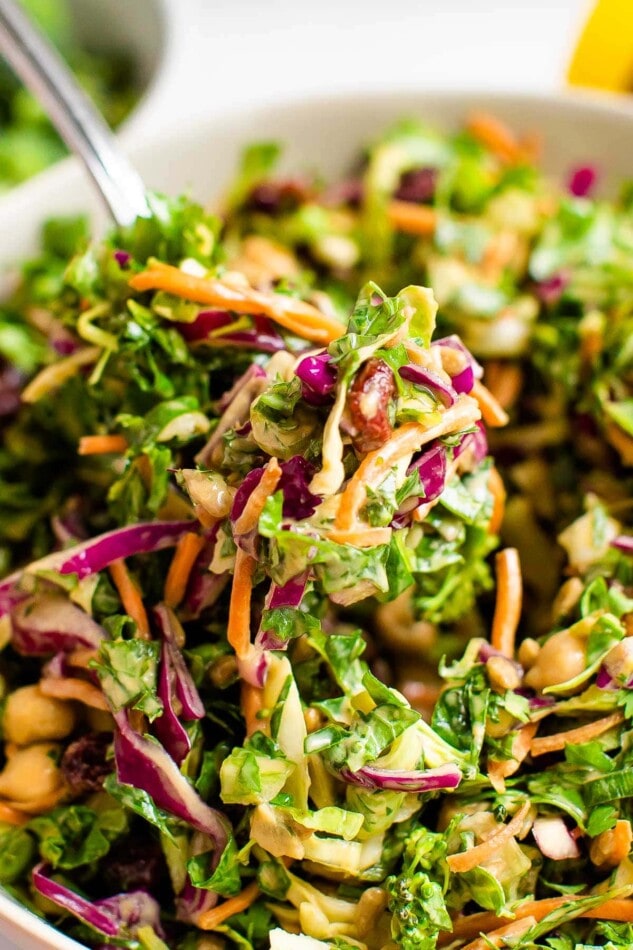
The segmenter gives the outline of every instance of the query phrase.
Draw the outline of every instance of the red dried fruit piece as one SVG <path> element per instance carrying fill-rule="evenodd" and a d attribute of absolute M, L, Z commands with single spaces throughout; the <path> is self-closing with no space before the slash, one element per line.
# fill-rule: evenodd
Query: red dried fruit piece
<path fill-rule="evenodd" d="M 395 384 L 392 371 L 384 360 L 373 358 L 368 360 L 357 374 L 348 394 L 347 407 L 350 419 L 350 432 L 355 450 L 363 454 L 380 448 L 390 437 L 393 431 L 389 416 L 389 405 L 395 393 Z"/>

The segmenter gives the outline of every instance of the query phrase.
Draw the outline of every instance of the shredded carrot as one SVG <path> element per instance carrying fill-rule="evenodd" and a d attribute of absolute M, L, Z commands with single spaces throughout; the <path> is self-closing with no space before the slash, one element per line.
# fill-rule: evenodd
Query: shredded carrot
<path fill-rule="evenodd" d="M 374 528 L 368 527 L 360 527 L 349 530 L 338 530 L 335 528 L 328 532 L 328 538 L 338 543 L 351 545 L 360 548 L 373 547 L 390 543 L 392 529 L 388 527 L 382 527 Z"/>
<path fill-rule="evenodd" d="M 271 458 L 265 468 L 259 483 L 253 490 L 234 526 L 234 535 L 245 534 L 257 528 L 259 518 L 264 508 L 266 501 L 275 491 L 281 477 L 282 471 L 276 458 Z"/>
<path fill-rule="evenodd" d="M 504 162 L 513 163 L 517 162 L 524 158 L 524 150 L 514 134 L 505 124 L 495 117 L 485 112 L 475 112 L 470 117 L 467 123 L 467 129 L 469 133 Z"/>
<path fill-rule="evenodd" d="M 96 659 L 98 655 L 98 651 L 90 648 L 78 648 L 68 654 L 67 659 L 69 665 L 82 668 L 88 668 L 91 661 Z"/>
<path fill-rule="evenodd" d="M 230 600 L 227 630 L 227 638 L 229 643 L 233 648 L 238 658 L 245 658 L 250 642 L 252 580 L 256 562 L 253 558 L 238 547 L 236 552 L 234 572 Z"/>
<path fill-rule="evenodd" d="M 510 418 L 490 391 L 479 380 L 475 380 L 474 386 L 472 392 L 473 397 L 477 400 L 484 422 L 491 428 L 506 426 Z"/>
<path fill-rule="evenodd" d="M 241 893 L 236 896 L 224 901 L 218 906 L 200 915 L 197 922 L 197 926 L 203 930 L 211 930 L 215 929 L 231 917 L 246 910 L 257 898 L 261 892 L 257 883 L 253 882 L 244 889 Z"/>
<path fill-rule="evenodd" d="M 128 283 L 134 290 L 161 290 L 179 297 L 199 303 L 223 308 L 239 314 L 264 315 L 296 335 L 317 343 L 326 344 L 345 334 L 345 326 L 337 320 L 323 313 L 310 304 L 292 297 L 280 294 L 266 294 L 249 287 L 240 288 L 231 286 L 217 279 L 192 276 L 176 267 L 153 261 L 148 270 L 135 275 Z"/>
<path fill-rule="evenodd" d="M 250 736 L 262 727 L 262 723 L 258 716 L 263 707 L 263 689 L 255 686 L 246 681 L 242 681 L 240 693 L 240 702 L 242 714 L 244 718 L 246 726 L 246 735 Z"/>
<path fill-rule="evenodd" d="M 478 845 L 471 848 L 467 851 L 447 856 L 446 860 L 451 872 L 465 872 L 479 866 L 492 857 L 500 844 L 507 839 L 515 836 L 521 831 L 524 821 L 530 810 L 530 803 L 526 801 L 519 809 L 508 824 L 503 826 L 500 830 Z"/>
<path fill-rule="evenodd" d="M 43 678 L 40 682 L 39 687 L 42 694 L 54 698 L 66 700 L 75 700 L 95 709 L 108 711 L 109 707 L 101 690 L 93 684 L 78 678 L 66 677 L 62 678 Z"/>
<path fill-rule="evenodd" d="M 438 946 L 442 947 L 455 942 L 472 939 L 482 933 L 488 933 L 507 922 L 507 918 L 497 917 L 493 912 L 481 912 L 454 919 L 452 931 L 442 933 L 438 940 Z M 539 922 L 565 904 L 578 900 L 587 895 L 569 895 L 560 897 L 548 898 L 535 901 L 526 901 L 518 905 L 513 912 L 517 921 L 530 916 Z M 578 916 L 583 918 L 609 920 L 625 922 L 633 921 L 633 900 L 621 898 L 607 900 L 597 907 L 581 912 Z"/>
<path fill-rule="evenodd" d="M 189 531 L 181 537 L 177 543 L 175 552 L 170 565 L 164 587 L 164 601 L 170 607 L 174 608 L 178 606 L 184 597 L 193 565 L 205 544 L 205 539 L 199 535 Z"/>
<path fill-rule="evenodd" d="M 628 820 L 620 819 L 615 824 L 613 828 L 602 832 L 593 839 L 591 843 L 589 853 L 592 863 L 602 869 L 613 868 L 620 864 L 629 854 L 633 837 L 631 824 Z"/>
<path fill-rule="evenodd" d="M 618 712 L 574 729 L 533 740 L 530 747 L 530 754 L 534 757 L 556 751 L 562 750 L 568 745 L 580 744 L 588 742 L 612 729 L 623 721 L 624 717 L 622 713 Z"/>
<path fill-rule="evenodd" d="M 110 434 L 108 435 L 93 435 L 81 437 L 79 441 L 78 454 L 82 456 L 106 454 L 122 454 L 127 450 L 128 446 L 127 440 L 123 435 Z"/>
<path fill-rule="evenodd" d="M 417 680 L 409 680 L 399 687 L 400 691 L 415 710 L 422 713 L 424 717 L 429 719 L 438 700 L 441 694 L 442 688 L 441 684 L 427 683 Z"/>
<path fill-rule="evenodd" d="M 516 938 L 521 936 L 537 923 L 536 917 L 528 916 L 524 918 L 517 919 L 508 924 L 489 932 L 484 936 L 477 938 L 465 946 L 462 950 L 489 950 L 491 945 L 496 947 L 505 946 L 507 938 Z"/>
<path fill-rule="evenodd" d="M 20 826 L 25 824 L 30 820 L 27 816 L 11 806 L 5 803 L 0 801 L 0 822 L 16 826 Z"/>
<path fill-rule="evenodd" d="M 509 361 L 491 360 L 485 363 L 485 374 L 486 386 L 502 408 L 507 409 L 513 406 L 520 394 L 523 381 L 523 376 L 521 367 Z"/>
<path fill-rule="evenodd" d="M 538 722 L 530 722 L 518 729 L 511 747 L 512 758 L 500 760 L 489 760 L 487 767 L 488 776 L 495 790 L 500 793 L 505 789 L 505 779 L 516 772 L 530 751 L 531 743 L 538 728 Z"/>
<path fill-rule="evenodd" d="M 610 420 L 605 424 L 605 429 L 608 441 L 616 449 L 625 465 L 633 465 L 633 438 L 629 435 L 614 422 Z"/>
<path fill-rule="evenodd" d="M 148 618 L 139 589 L 129 573 L 124 558 L 112 563 L 109 568 L 110 574 L 119 594 L 125 611 L 137 623 L 137 636 L 141 639 L 150 639 L 150 631 Z"/>
<path fill-rule="evenodd" d="M 502 524 L 505 512 L 506 492 L 504 483 L 496 467 L 491 467 L 488 482 L 488 486 L 493 496 L 493 507 L 488 529 L 488 533 L 494 535 L 498 534 Z"/>
<path fill-rule="evenodd" d="M 506 548 L 497 553 L 495 560 L 497 580 L 497 593 L 491 633 L 491 643 L 493 647 L 507 657 L 512 658 L 514 653 L 516 633 L 519 623 L 521 614 L 523 593 L 521 567 L 517 548 Z"/>
<path fill-rule="evenodd" d="M 426 205 L 422 205 L 406 201 L 392 200 L 388 207 L 388 217 L 391 224 L 396 230 L 409 234 L 419 236 L 428 236 L 434 234 L 437 226 L 437 213 L 435 209 Z"/>
<path fill-rule="evenodd" d="M 408 423 L 396 429 L 391 438 L 384 446 L 367 454 L 350 480 L 342 494 L 339 508 L 334 523 L 335 531 L 349 531 L 355 529 L 359 511 L 366 502 L 367 494 L 367 487 L 380 482 L 400 459 L 411 455 L 432 440 L 467 427 L 476 421 L 477 414 L 469 397 L 463 398 L 444 412 L 439 423 L 429 428 L 414 422 Z"/>

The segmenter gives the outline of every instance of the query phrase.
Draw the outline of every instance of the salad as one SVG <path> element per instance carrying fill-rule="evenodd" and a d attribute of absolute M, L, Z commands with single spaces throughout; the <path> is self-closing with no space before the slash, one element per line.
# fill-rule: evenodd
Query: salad
<path fill-rule="evenodd" d="M 68 0 L 21 0 L 21 4 L 66 60 L 82 86 L 112 127 L 116 127 L 125 119 L 137 102 L 139 94 L 139 81 L 134 64 L 127 54 L 111 50 L 105 52 L 85 48 L 76 35 L 72 5 Z M 4 191 L 26 180 L 62 158 L 68 151 L 35 98 L 21 85 L 8 66 L 2 61 L 0 68 L 0 189 Z"/>
<path fill-rule="evenodd" d="M 335 184 L 277 173 L 278 146 L 267 143 L 249 148 L 217 217 L 188 200 L 150 196 L 152 215 L 91 245 L 84 221 L 53 219 L 44 226 L 42 254 L 24 266 L 21 283 L 0 311 L 0 646 L 2 758 L 0 762 L 0 883 L 17 899 L 87 946 L 195 950 L 351 950 L 628 948 L 633 945 L 633 638 L 633 534 L 631 530 L 631 191 L 610 202 L 593 196 L 597 170 L 580 167 L 560 186 L 537 170 L 537 141 L 519 138 L 489 115 L 476 115 L 453 136 L 405 121 L 368 146 L 349 178 Z"/>

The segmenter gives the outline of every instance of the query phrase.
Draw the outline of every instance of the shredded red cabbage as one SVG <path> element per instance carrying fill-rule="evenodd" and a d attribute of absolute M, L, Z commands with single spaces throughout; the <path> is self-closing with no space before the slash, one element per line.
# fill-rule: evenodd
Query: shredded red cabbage
<path fill-rule="evenodd" d="M 113 252 L 113 256 L 119 266 L 121 270 L 128 270 L 132 258 L 130 253 L 124 250 L 118 249 Z"/>
<path fill-rule="evenodd" d="M 180 702 L 182 709 L 182 715 L 185 720 L 196 720 L 205 718 L 205 709 L 186 663 L 178 646 L 178 629 L 180 625 L 172 610 L 162 603 L 155 608 L 154 613 L 160 627 L 164 642 L 168 648 L 169 658 L 169 664 L 172 672 L 176 696 Z"/>
<path fill-rule="evenodd" d="M 174 673 L 169 646 L 164 640 L 161 646 L 161 658 L 158 681 L 158 695 L 163 704 L 163 713 L 153 722 L 153 729 L 157 737 L 176 763 L 180 765 L 188 754 L 191 748 L 191 744 L 187 731 L 179 720 L 174 708 L 175 691 L 174 686 Z"/>
<path fill-rule="evenodd" d="M 299 520 L 310 517 L 321 501 L 320 497 L 312 493 L 309 489 L 309 483 L 314 473 L 314 466 L 301 456 L 295 456 L 280 465 L 282 473 L 277 489 L 282 491 L 284 496 L 283 511 L 283 516 Z M 261 480 L 264 469 L 260 467 L 252 470 L 245 476 L 234 497 L 230 517 L 232 522 L 236 521 L 242 513 L 248 499 Z"/>
<path fill-rule="evenodd" d="M 302 395 L 306 402 L 316 406 L 325 405 L 331 402 L 331 398 L 337 384 L 337 371 L 327 351 L 319 354 L 306 356 L 296 366 L 295 373 L 302 383 Z"/>
<path fill-rule="evenodd" d="M 27 598 L 14 608 L 11 615 L 12 635 L 12 645 L 21 655 L 39 656 L 61 652 L 66 653 L 79 648 L 98 649 L 106 634 L 102 627 L 88 614 L 63 595 L 51 594 Z"/>
<path fill-rule="evenodd" d="M 633 554 L 633 536 L 627 535 L 620 535 L 611 540 L 610 545 L 626 554 Z"/>
<path fill-rule="evenodd" d="M 201 914 L 214 908 L 218 901 L 218 894 L 212 890 L 195 887 L 188 877 L 185 886 L 176 899 L 176 916 L 179 921 L 196 925 Z"/>
<path fill-rule="evenodd" d="M 213 863 L 217 864 L 228 840 L 229 826 L 225 817 L 203 801 L 159 742 L 148 737 L 139 735 L 130 726 L 127 711 L 122 711 L 114 715 L 116 725 L 114 745 L 117 781 L 143 790 L 149 794 L 157 805 L 210 837 L 214 843 Z"/>
<path fill-rule="evenodd" d="M 448 408 L 454 404 L 457 398 L 457 394 L 453 386 L 446 383 L 438 373 L 420 366 L 413 364 L 408 364 L 399 368 L 399 375 L 404 379 L 428 390 L 442 402 L 444 406 Z"/>
<path fill-rule="evenodd" d="M 560 299 L 569 282 L 569 275 L 563 272 L 559 272 L 544 280 L 535 284 L 535 291 L 541 302 L 548 306 L 556 304 Z"/>
<path fill-rule="evenodd" d="M 567 186 L 569 193 L 576 197 L 589 197 L 591 194 L 597 182 L 598 177 L 596 168 L 593 166 L 580 166 L 572 170 L 569 177 Z"/>
<path fill-rule="evenodd" d="M 485 426 L 481 421 L 476 421 L 474 430 L 465 434 L 453 449 L 454 458 L 458 458 L 461 454 L 467 450 L 472 451 L 474 463 L 479 464 L 488 454 L 488 444 Z"/>
<path fill-rule="evenodd" d="M 33 886 L 38 892 L 64 910 L 72 914 L 93 929 L 109 937 L 123 938 L 134 935 L 138 929 L 144 926 L 150 926 L 159 937 L 165 937 L 160 920 L 160 905 L 147 891 L 137 890 L 94 901 L 90 901 L 49 877 L 50 868 L 41 862 L 32 871 Z"/>
<path fill-rule="evenodd" d="M 214 340 L 218 343 L 243 347 L 272 353 L 286 348 L 284 341 L 271 321 L 263 316 L 252 316 L 253 328 L 246 330 L 225 331 Z M 213 331 L 227 327 L 237 322 L 233 315 L 225 311 L 201 311 L 192 323 L 177 323 L 177 329 L 188 343 L 205 342 Z"/>
<path fill-rule="evenodd" d="M 578 845 L 563 820 L 559 815 L 545 818 L 537 818 L 533 824 L 532 831 L 536 843 L 543 855 L 553 860 L 566 860 L 578 858 L 580 854 Z"/>
<path fill-rule="evenodd" d="M 366 765 L 354 772 L 345 767 L 337 772 L 338 776 L 347 783 L 370 789 L 376 789 L 422 793 L 431 791 L 457 788 L 463 775 L 456 765 L 447 765 L 427 770 L 392 770 L 384 769 L 371 765 Z"/>

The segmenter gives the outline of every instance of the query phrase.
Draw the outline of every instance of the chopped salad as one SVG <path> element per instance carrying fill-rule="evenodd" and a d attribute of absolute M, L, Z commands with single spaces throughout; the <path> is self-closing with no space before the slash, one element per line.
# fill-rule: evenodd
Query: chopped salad
<path fill-rule="evenodd" d="M 87 946 L 192 950 L 351 950 L 626 949 L 633 945 L 633 549 L 630 466 L 633 461 L 631 188 L 609 201 L 594 196 L 596 169 L 580 166 L 560 185 L 538 171 L 538 144 L 480 113 L 453 135 L 404 121 L 369 145 L 346 180 L 328 184 L 315 175 L 285 177 L 275 170 L 280 150 L 271 143 L 250 147 L 217 216 L 186 199 L 150 198 L 152 215 L 91 245 L 82 219 L 48 221 L 42 249 L 0 311 L 0 698 L 0 884 L 17 899 Z"/>

